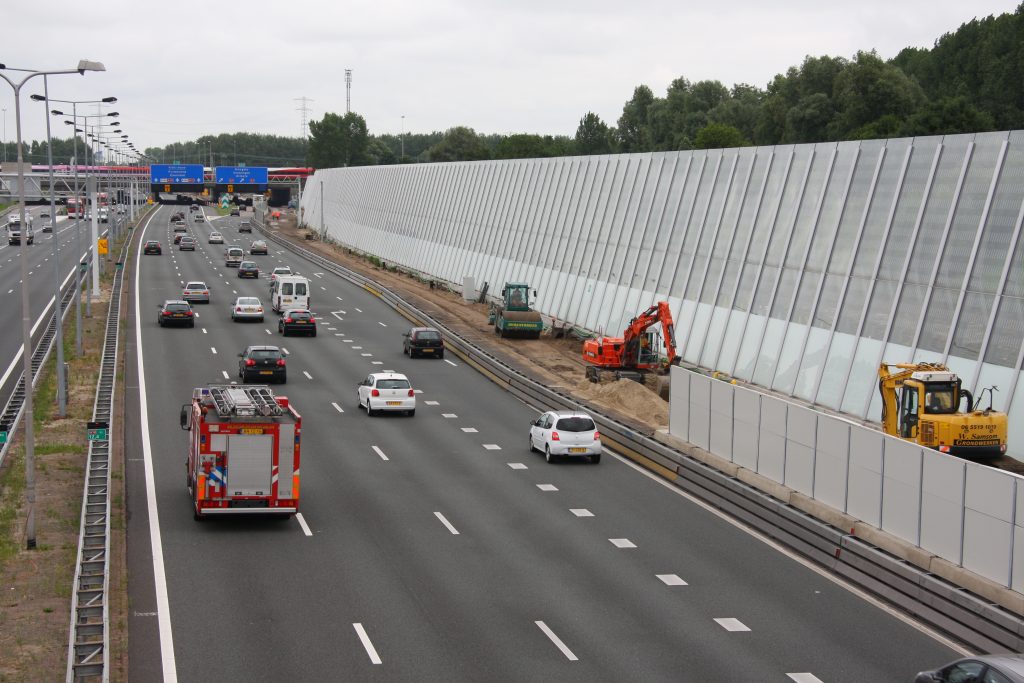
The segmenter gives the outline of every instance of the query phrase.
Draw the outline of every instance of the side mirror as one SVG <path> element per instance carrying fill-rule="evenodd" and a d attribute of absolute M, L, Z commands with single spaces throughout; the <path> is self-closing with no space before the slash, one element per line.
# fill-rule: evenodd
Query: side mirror
<path fill-rule="evenodd" d="M 181 409 L 180 416 L 180 425 L 181 429 L 186 430 L 190 429 L 191 406 L 188 404 L 183 404 Z"/>
<path fill-rule="evenodd" d="M 538 295 L 536 290 L 533 290 L 532 295 L 535 299 Z"/>

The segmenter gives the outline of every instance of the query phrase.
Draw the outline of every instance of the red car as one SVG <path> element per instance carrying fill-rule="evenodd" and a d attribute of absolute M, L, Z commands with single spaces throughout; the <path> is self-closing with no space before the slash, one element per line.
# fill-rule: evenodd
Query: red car
<path fill-rule="evenodd" d="M 150 240 L 145 243 L 144 248 L 144 254 L 147 255 L 153 254 L 160 255 L 162 254 L 162 248 L 160 242 L 154 240 Z"/>

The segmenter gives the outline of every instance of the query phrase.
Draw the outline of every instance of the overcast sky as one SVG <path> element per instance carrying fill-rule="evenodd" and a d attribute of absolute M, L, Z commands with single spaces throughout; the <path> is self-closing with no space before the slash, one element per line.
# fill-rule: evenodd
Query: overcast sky
<path fill-rule="evenodd" d="M 0 64 L 42 70 L 74 68 L 82 58 L 103 62 L 107 72 L 50 78 L 50 95 L 56 99 L 79 100 L 116 96 L 120 122 L 138 148 L 194 139 L 201 135 L 242 131 L 298 136 L 302 126 L 296 98 L 309 97 L 310 119 L 345 110 L 345 68 L 353 69 L 351 109 L 365 117 L 371 133 L 400 133 L 403 114 L 405 131 L 428 132 L 465 124 L 482 133 L 573 134 L 582 115 L 593 110 L 612 126 L 636 85 L 647 84 L 660 96 L 675 77 L 763 86 L 807 55 L 853 56 L 856 51 L 875 49 L 885 59 L 907 46 L 927 47 L 971 18 L 1014 11 L 1019 0 L 860 0 L 852 2 L 733 0 L 699 3 L 674 0 L 512 0 L 470 0 L 313 2 L 305 0 L 223 2 L 129 1 L 116 6 L 48 0 L 3 0 L 0 4 Z M 23 139 L 45 139 L 44 105 L 28 100 L 28 94 L 42 92 L 42 78 L 35 78 L 22 90 Z M 7 108 L 5 140 L 16 138 L 12 89 L 0 82 L 0 107 Z M 55 118 L 54 136 L 68 137 L 69 127 Z"/>

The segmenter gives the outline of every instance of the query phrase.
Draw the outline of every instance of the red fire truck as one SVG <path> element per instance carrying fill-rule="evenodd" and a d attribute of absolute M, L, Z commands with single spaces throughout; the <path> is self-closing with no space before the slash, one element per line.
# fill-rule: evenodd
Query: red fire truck
<path fill-rule="evenodd" d="M 182 405 L 180 420 L 182 429 L 189 431 L 189 448 L 186 463 L 188 489 L 192 499 L 195 520 L 217 514 L 263 514 L 294 515 L 298 509 L 300 485 L 300 447 L 301 417 L 284 396 L 275 396 L 266 385 L 212 385 L 194 389 L 191 404 Z"/>

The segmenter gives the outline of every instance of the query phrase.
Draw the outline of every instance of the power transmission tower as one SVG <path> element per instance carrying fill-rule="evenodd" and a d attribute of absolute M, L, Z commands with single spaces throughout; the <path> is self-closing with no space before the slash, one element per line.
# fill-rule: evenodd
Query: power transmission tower
<path fill-rule="evenodd" d="M 308 138 L 308 120 L 311 109 L 308 104 L 315 101 L 304 96 L 300 98 L 294 98 L 294 101 L 301 103 L 296 109 L 301 115 L 301 120 L 300 137 L 304 139 Z"/>
<path fill-rule="evenodd" d="M 352 73 L 352 69 L 345 69 L 346 97 L 346 113 L 351 113 L 351 95 Z"/>

